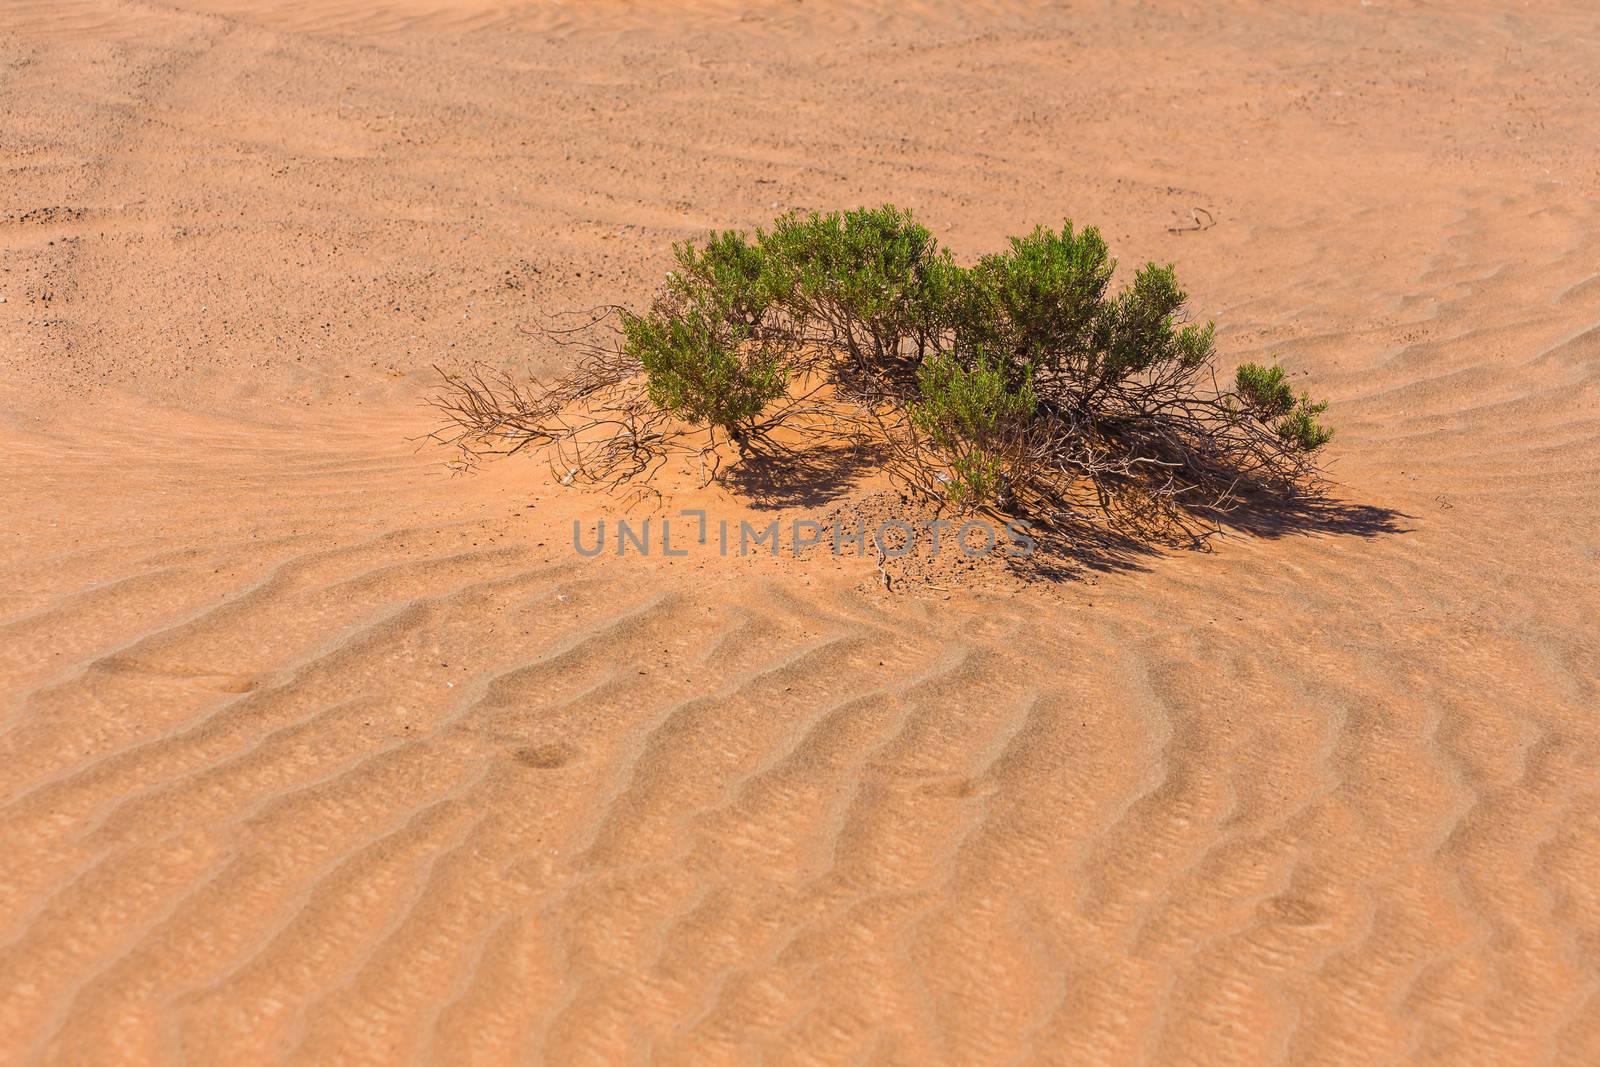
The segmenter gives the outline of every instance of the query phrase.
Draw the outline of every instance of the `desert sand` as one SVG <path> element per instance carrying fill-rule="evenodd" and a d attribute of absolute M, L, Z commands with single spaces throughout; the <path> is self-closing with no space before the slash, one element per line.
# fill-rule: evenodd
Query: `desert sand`
<path fill-rule="evenodd" d="M 1600 579 L 1600 19 L 1587 1 L 975 4 L 174 0 L 5 0 L 0 5 L 0 716 L 0 1061 L 8 1063 L 1600 1064 Z M 1168 550 L 1022 585 L 880 583 L 871 560 L 578 557 L 570 523 L 622 513 L 619 502 L 560 487 L 540 462 L 514 458 L 457 478 L 425 443 L 434 364 L 555 370 L 528 330 L 543 315 L 647 299 L 676 241 L 778 213 L 887 202 L 912 208 L 964 258 L 1063 217 L 1101 226 L 1123 266 L 1174 261 L 1228 363 L 1274 356 L 1331 403 L 1336 514 L 1317 524 L 1232 523 L 1209 552 Z M 710 504 L 735 514 L 753 502 L 713 487 Z"/>

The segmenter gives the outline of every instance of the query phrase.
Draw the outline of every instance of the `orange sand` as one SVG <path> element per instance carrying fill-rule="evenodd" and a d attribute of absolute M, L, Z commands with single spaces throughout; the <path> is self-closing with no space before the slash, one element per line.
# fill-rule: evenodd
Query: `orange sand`
<path fill-rule="evenodd" d="M 0 1061 L 53 1063 L 1484 1064 L 1600 1064 L 1600 720 L 1596 720 L 1600 538 L 1600 25 L 1589 2 L 917 4 L 539 3 L 6 0 L 0 7 L 0 510 Z M 883 588 L 870 561 L 578 559 L 569 521 L 616 512 L 517 460 L 459 479 L 416 444 L 433 362 L 550 366 L 523 330 L 541 314 L 647 297 L 676 240 L 776 213 L 887 201 L 911 207 L 965 259 L 1038 222 L 1099 223 L 1124 263 L 1173 260 L 1230 361 L 1274 355 L 1332 401 L 1334 470 L 1348 521 L 1294 530 L 1237 526 L 1210 553 L 1172 552 L 1025 587 Z M 1180 233 L 1200 207 L 1216 226 Z"/>

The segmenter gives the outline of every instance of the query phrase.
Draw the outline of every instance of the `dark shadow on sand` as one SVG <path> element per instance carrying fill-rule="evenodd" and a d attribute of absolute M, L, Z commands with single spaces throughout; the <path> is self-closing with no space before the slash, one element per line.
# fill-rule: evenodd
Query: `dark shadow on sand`
<path fill-rule="evenodd" d="M 1287 499 L 1267 493 L 1245 494 L 1230 511 L 1194 516 L 1194 532 L 1152 536 L 1109 528 L 1097 513 L 1066 514 L 1052 523 L 1032 522 L 1031 531 L 1037 545 L 1030 556 L 1007 558 L 1010 571 L 1027 580 L 1058 582 L 1083 579 L 1090 574 L 1142 570 L 1162 556 L 1173 552 L 1203 550 L 1209 542 L 1200 531 L 1217 528 L 1268 539 L 1297 535 L 1325 535 L 1367 538 L 1408 533 L 1410 516 L 1396 510 L 1337 499 L 1324 490 Z M 813 446 L 793 453 L 748 456 L 721 473 L 719 481 L 759 509 L 827 508 L 844 502 L 863 481 L 881 470 L 885 457 L 879 449 L 866 444 Z"/>
<path fill-rule="evenodd" d="M 721 483 L 760 510 L 825 507 L 846 497 L 862 480 L 881 468 L 883 458 L 879 450 L 869 445 L 816 446 L 788 454 L 747 456 L 720 476 Z"/>
<path fill-rule="evenodd" d="M 1104 573 L 1146 569 L 1151 561 L 1172 551 L 1204 550 L 1210 541 L 1203 537 L 1144 538 L 1113 530 L 1084 518 L 1070 517 L 1054 529 L 1042 527 L 1034 532 L 1039 545 L 1032 556 L 1010 562 L 1013 572 L 1030 579 L 1060 581 L 1084 578 L 1087 572 Z M 1326 494 L 1308 494 L 1294 499 L 1260 496 L 1242 501 L 1234 509 L 1211 517 L 1224 533 L 1232 531 L 1268 539 L 1299 535 L 1351 536 L 1367 539 L 1410 532 L 1409 515 L 1393 509 L 1344 501 Z"/>

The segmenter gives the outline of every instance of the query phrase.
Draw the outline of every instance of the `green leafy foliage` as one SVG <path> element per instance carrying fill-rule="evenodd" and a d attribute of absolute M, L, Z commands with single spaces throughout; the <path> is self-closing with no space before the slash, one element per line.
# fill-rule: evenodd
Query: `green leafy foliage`
<path fill-rule="evenodd" d="M 1333 430 L 1320 422 L 1319 418 L 1327 409 L 1327 402 L 1312 402 L 1308 394 L 1303 393 L 1296 397 L 1281 366 L 1275 364 L 1269 368 L 1248 362 L 1237 369 L 1235 383 L 1236 391 L 1245 408 L 1263 422 L 1268 423 L 1285 445 L 1308 453 L 1321 448 L 1333 437 Z"/>
<path fill-rule="evenodd" d="M 1319 419 L 1327 407 L 1291 390 L 1280 367 L 1240 367 L 1233 391 L 1199 400 L 1199 381 L 1215 350 L 1214 327 L 1186 321 L 1187 296 L 1170 265 L 1145 264 L 1119 292 L 1110 288 L 1117 264 L 1098 230 L 1038 227 L 970 268 L 959 267 L 912 214 L 887 205 L 844 212 L 787 214 L 753 236 L 715 231 L 702 243 L 675 246 L 677 267 L 649 315 L 623 317 L 624 349 L 643 368 L 652 404 L 692 424 L 722 427 L 742 443 L 787 418 L 788 388 L 797 378 L 829 377 L 875 413 L 884 402 L 900 405 L 907 424 L 921 433 L 917 462 L 938 467 L 945 494 L 972 505 L 996 502 L 1018 486 L 1082 470 L 1103 498 L 1138 481 L 1139 469 L 1168 472 L 1162 492 L 1177 493 L 1178 473 L 1207 478 L 1229 465 L 1292 480 L 1304 469 L 1291 457 L 1319 450 L 1332 435 Z M 1028 427 L 1036 418 L 1058 422 L 1053 438 L 1073 459 L 1029 454 Z M 1059 487 L 1035 496 L 1059 497 Z"/>
<path fill-rule="evenodd" d="M 655 405 L 693 425 L 708 424 L 722 428 L 739 440 L 768 404 L 784 394 L 788 379 L 781 361 L 769 351 L 745 346 L 749 330 L 717 319 L 695 306 L 676 313 L 653 312 L 646 316 L 623 315 L 624 350 L 638 361 L 647 376 L 649 397 Z"/>
<path fill-rule="evenodd" d="M 1086 367 L 1095 344 L 1095 328 L 1104 312 L 1104 298 L 1116 265 L 1097 229 L 1090 227 L 1076 234 L 1069 220 L 1058 233 L 1040 226 L 1027 236 L 1011 238 L 1008 251 L 986 256 L 960 280 L 954 323 L 961 343 L 1007 354 L 1012 363 L 1037 365 L 1052 371 Z"/>
<path fill-rule="evenodd" d="M 971 365 L 963 365 L 954 355 L 942 352 L 925 359 L 918 371 L 920 399 L 911 410 L 912 422 L 949 458 L 950 472 L 944 488 L 954 501 L 967 504 L 1003 503 L 1010 484 L 1010 468 L 1020 453 L 1019 442 L 1038 409 L 1038 398 L 1033 388 L 1031 367 L 1025 369 L 1019 382 L 1009 380 L 1008 367 L 979 353 Z"/>
<path fill-rule="evenodd" d="M 768 258 L 764 250 L 737 231 L 712 231 L 702 249 L 687 241 L 673 247 L 679 269 L 668 276 L 667 289 L 668 295 L 686 307 L 694 307 L 748 330 L 759 323 L 772 303 L 770 278 L 767 269 Z"/>
<path fill-rule="evenodd" d="M 1008 382 L 1005 368 L 998 362 L 980 356 L 971 366 L 965 366 L 949 353 L 937 353 L 922 363 L 918 376 L 922 400 L 913 408 L 915 421 L 935 440 L 942 443 L 958 440 L 982 440 L 993 436 L 1004 428 L 1025 422 L 1033 416 L 1037 403 L 1030 372 L 1016 387 Z"/>
<path fill-rule="evenodd" d="M 1172 265 L 1161 267 L 1149 263 L 1137 273 L 1132 284 L 1101 308 L 1095 328 L 1095 350 L 1089 370 L 1094 382 L 1116 381 L 1173 363 L 1182 370 L 1199 366 L 1211 356 L 1214 340 L 1214 326 L 1178 325 L 1178 317 L 1187 303 L 1187 294 L 1177 283 Z"/>
<path fill-rule="evenodd" d="M 1293 408 L 1295 400 L 1292 388 L 1287 381 L 1283 368 L 1275 364 L 1269 368 L 1253 363 L 1247 363 L 1240 366 L 1236 373 L 1236 389 L 1245 406 L 1264 420 L 1274 419 L 1283 416 Z"/>
<path fill-rule="evenodd" d="M 878 208 L 820 214 L 791 213 L 776 220 L 771 230 L 757 233 L 770 289 L 794 320 L 815 324 L 858 357 L 886 358 L 897 354 L 905 341 L 924 342 L 946 314 L 956 270 L 929 231 L 908 213 L 888 205 Z"/>
<path fill-rule="evenodd" d="M 1305 452 L 1311 452 L 1321 448 L 1331 440 L 1334 431 L 1317 420 L 1327 407 L 1327 402 L 1311 404 L 1306 397 L 1302 397 L 1296 408 L 1280 419 L 1274 427 L 1276 433 L 1285 443 Z"/>

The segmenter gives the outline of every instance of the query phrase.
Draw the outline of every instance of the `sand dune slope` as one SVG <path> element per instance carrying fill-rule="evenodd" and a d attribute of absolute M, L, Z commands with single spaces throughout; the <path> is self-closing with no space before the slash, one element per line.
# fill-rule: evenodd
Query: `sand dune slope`
<path fill-rule="evenodd" d="M 0 9 L 0 445 L 0 1061 L 159 1063 L 1591 1064 L 1600 1061 L 1600 520 L 1600 30 L 1585 5 L 1124 5 L 594 4 L 15 1 Z M 1298 523 L 1243 515 L 1210 553 L 1172 552 L 1080 567 L 1056 583 L 883 586 L 871 560 L 578 556 L 571 524 L 622 515 L 622 502 L 562 490 L 537 463 L 507 462 L 459 479 L 418 442 L 432 363 L 553 366 L 526 331 L 540 316 L 646 296 L 678 239 L 804 206 L 908 204 L 969 258 L 1037 222 L 1098 221 L 1125 263 L 1174 260 L 1230 360 L 1273 355 L 1332 401 L 1340 508 Z M 737 518 L 754 502 L 713 492 L 710 504 Z"/>

